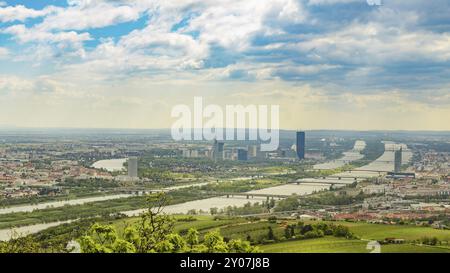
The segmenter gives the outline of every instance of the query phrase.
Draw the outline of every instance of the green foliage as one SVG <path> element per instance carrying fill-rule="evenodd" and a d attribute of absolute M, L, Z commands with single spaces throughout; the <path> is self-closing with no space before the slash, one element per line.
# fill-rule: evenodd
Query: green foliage
<path fill-rule="evenodd" d="M 159 182 L 163 181 L 167 182 L 168 181 L 175 181 L 175 178 L 171 172 L 160 169 L 154 168 L 141 169 L 140 167 L 139 172 L 139 176 L 143 178 L 148 178 L 155 182 Z"/>
<path fill-rule="evenodd" d="M 437 237 L 422 237 L 424 238 L 420 238 L 422 239 L 420 240 L 422 244 L 427 245 L 435 246 L 436 245 L 440 242 L 439 241 Z"/>
<path fill-rule="evenodd" d="M 43 251 L 39 244 L 29 236 L 23 237 L 16 237 L 19 235 L 15 233 L 13 233 L 12 239 L 6 242 L 1 242 L 0 240 L 0 253 L 42 253 Z"/>
<path fill-rule="evenodd" d="M 357 237 L 352 233 L 348 227 L 341 225 L 329 224 L 324 222 L 313 224 L 305 224 L 302 222 L 297 222 L 297 228 L 299 231 L 299 235 L 303 235 L 306 238 L 315 238 L 322 237 L 326 235 L 331 235 L 337 237 L 343 237 L 349 239 Z"/>
<path fill-rule="evenodd" d="M 186 238 L 186 240 L 189 245 L 191 249 L 196 245 L 199 244 L 199 234 L 197 230 L 193 228 L 190 228 L 187 233 Z"/>
<path fill-rule="evenodd" d="M 196 229 L 191 228 L 184 237 L 174 232 L 174 218 L 162 213 L 163 207 L 167 204 L 168 200 L 167 195 L 163 193 L 159 193 L 148 197 L 148 209 L 135 224 L 125 227 L 122 238 L 120 238 L 114 228 L 109 225 L 102 225 L 97 223 L 91 226 L 87 234 L 78 239 L 83 253 L 150 253 L 154 252 L 161 253 L 176 253 L 193 252 L 224 253 L 228 252 L 243 253 L 255 252 L 259 250 L 251 246 L 249 242 L 240 240 L 232 240 L 228 243 L 226 243 L 218 230 L 208 232 L 204 235 L 202 243 L 200 243 L 199 234 Z"/>
<path fill-rule="evenodd" d="M 295 195 L 279 201 L 277 205 L 275 206 L 274 210 L 278 212 L 281 211 L 291 211 L 297 209 L 300 204 L 297 196 Z"/>
<path fill-rule="evenodd" d="M 351 204 L 360 203 L 365 199 L 374 195 L 369 195 L 361 193 L 355 196 L 343 195 L 337 195 L 336 196 L 334 192 L 325 192 L 319 194 L 310 196 L 303 198 L 302 203 L 302 205 L 309 205 L 307 206 L 316 205 L 349 205 Z"/>
<path fill-rule="evenodd" d="M 269 226 L 268 230 L 267 239 L 270 240 L 274 240 L 276 239 L 273 231 L 272 227 Z"/>
<path fill-rule="evenodd" d="M 231 240 L 228 244 L 229 252 L 232 253 L 251 253 L 258 252 L 260 251 L 256 248 L 251 246 L 249 242 L 248 241 L 244 241 L 240 239 L 236 239 L 238 240 Z"/>
<path fill-rule="evenodd" d="M 58 183 L 58 186 L 64 187 L 68 187 L 71 189 L 78 188 L 82 188 L 90 190 L 96 189 L 115 188 L 120 186 L 119 182 L 117 182 L 113 180 L 97 178 L 79 179 L 77 179 L 70 177 L 64 179 L 64 181 Z"/>
<path fill-rule="evenodd" d="M 221 236 L 219 231 L 215 230 L 217 231 L 212 231 L 205 234 L 204 239 L 204 244 L 207 248 L 207 252 L 210 253 L 224 253 L 228 252 L 228 248 L 227 244 L 223 241 L 223 237 Z"/>
<path fill-rule="evenodd" d="M 260 214 L 266 212 L 267 212 L 268 205 L 264 201 L 262 204 L 258 202 L 252 204 L 252 203 L 248 202 L 241 207 L 233 206 L 229 206 L 224 209 L 223 208 L 223 213 L 229 216 L 242 215 Z"/>

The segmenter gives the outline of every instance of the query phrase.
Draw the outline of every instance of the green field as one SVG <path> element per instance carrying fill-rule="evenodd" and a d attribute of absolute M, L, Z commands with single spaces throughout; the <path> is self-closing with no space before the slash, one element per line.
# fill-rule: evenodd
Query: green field
<path fill-rule="evenodd" d="M 366 243 L 358 240 L 350 240 L 338 238 L 328 237 L 324 238 L 312 239 L 306 240 L 290 241 L 259 246 L 261 247 L 259 248 L 265 252 L 272 253 L 340 253 L 363 252 L 369 252 L 365 249 Z"/>
<path fill-rule="evenodd" d="M 359 240 L 352 240 L 330 237 L 326 237 L 322 238 L 296 241 L 290 241 L 265 245 L 260 246 L 260 249 L 267 253 L 368 253 L 372 251 L 366 249 L 367 242 Z M 399 245 L 381 245 L 381 253 L 442 253 L 450 253 L 450 249 L 426 246 L 419 246 L 407 244 L 401 244 Z"/>
<path fill-rule="evenodd" d="M 427 237 L 435 237 L 442 241 L 450 241 L 450 230 L 440 230 L 428 227 L 421 227 L 406 225 L 387 225 L 377 224 L 359 223 L 343 222 L 339 222 L 339 224 L 347 226 L 356 234 L 363 239 L 378 240 L 382 241 L 386 238 L 399 238 L 407 240 L 416 240 L 426 236 Z"/>

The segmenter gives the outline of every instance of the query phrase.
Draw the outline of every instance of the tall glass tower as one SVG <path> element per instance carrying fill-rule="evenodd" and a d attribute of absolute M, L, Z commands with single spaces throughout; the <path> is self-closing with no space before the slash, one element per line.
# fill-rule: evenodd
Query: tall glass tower
<path fill-rule="evenodd" d="M 402 148 L 399 148 L 401 149 L 395 151 L 394 156 L 394 171 L 395 173 L 399 173 L 401 172 L 402 162 Z"/>
<path fill-rule="evenodd" d="M 296 149 L 297 155 L 299 159 L 305 159 L 305 132 L 297 132 L 296 135 Z"/>

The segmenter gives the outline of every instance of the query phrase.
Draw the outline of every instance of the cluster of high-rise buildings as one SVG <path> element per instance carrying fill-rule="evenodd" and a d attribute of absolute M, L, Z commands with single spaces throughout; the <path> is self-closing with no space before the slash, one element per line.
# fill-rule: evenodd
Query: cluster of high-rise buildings
<path fill-rule="evenodd" d="M 215 160 L 219 160 L 226 159 L 244 161 L 248 160 L 250 158 L 256 158 L 258 154 L 258 150 L 256 145 L 252 145 L 245 148 L 240 147 L 229 149 L 231 150 L 225 150 L 224 147 L 224 143 L 216 140 L 214 142 L 212 152 L 213 150 L 212 157 Z"/>
<path fill-rule="evenodd" d="M 225 143 L 222 141 L 214 140 L 212 147 L 206 148 L 182 148 L 182 156 L 186 158 L 192 158 L 203 157 L 210 158 L 215 161 L 220 160 L 234 160 L 245 161 L 253 158 L 264 157 L 268 157 L 273 158 L 274 156 L 278 158 L 293 157 L 293 154 L 288 156 L 288 152 L 292 150 L 290 149 L 286 150 L 281 148 L 274 152 L 270 153 L 260 153 L 256 144 L 245 147 L 234 147 L 225 149 Z M 295 153 L 298 159 L 301 160 L 305 159 L 306 143 L 306 137 L 305 132 L 301 131 L 296 133 Z"/>

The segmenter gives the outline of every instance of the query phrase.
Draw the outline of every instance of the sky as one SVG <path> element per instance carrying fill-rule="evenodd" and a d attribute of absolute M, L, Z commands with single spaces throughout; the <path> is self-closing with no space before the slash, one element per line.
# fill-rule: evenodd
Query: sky
<path fill-rule="evenodd" d="M 175 120 L 171 115 L 171 109 L 178 104 L 193 105 L 194 96 L 203 96 L 204 104 L 231 105 L 280 105 L 280 126 L 284 129 L 413 130 L 450 130 L 450 0 L 383 0 L 381 5 L 368 4 L 377 1 L 357 0 L 98 0 L 37 1 L 0 0 L 0 126 L 27 127 L 128 128 L 169 128 Z"/>

